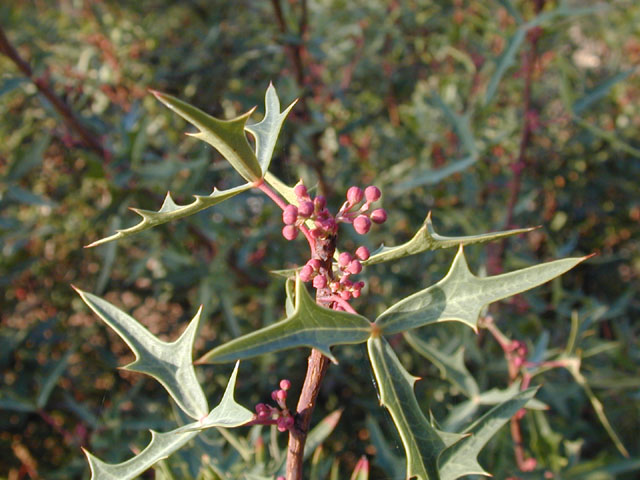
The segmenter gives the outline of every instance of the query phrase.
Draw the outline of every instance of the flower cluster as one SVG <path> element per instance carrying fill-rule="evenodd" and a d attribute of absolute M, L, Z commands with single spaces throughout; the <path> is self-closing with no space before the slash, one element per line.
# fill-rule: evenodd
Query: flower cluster
<path fill-rule="evenodd" d="M 381 192 L 376 186 L 368 186 L 364 191 L 358 187 L 354 186 L 350 187 L 347 192 L 347 199 L 344 203 L 335 217 L 329 211 L 326 207 L 326 198 L 320 195 L 312 199 L 305 185 L 299 183 L 294 189 L 297 198 L 298 206 L 290 204 L 283 211 L 282 218 L 285 225 L 282 231 L 284 237 L 288 240 L 296 239 L 300 227 L 309 220 L 313 222 L 313 227 L 309 229 L 313 238 L 325 238 L 335 234 L 339 223 L 351 223 L 357 233 L 364 235 L 369 232 L 372 222 L 379 224 L 384 223 L 388 217 L 385 209 L 379 208 L 369 211 L 372 204 L 381 198 Z"/>
<path fill-rule="evenodd" d="M 256 415 L 255 413 L 254 423 L 263 424 L 275 424 L 280 432 L 290 430 L 294 424 L 294 418 L 288 409 L 286 404 L 287 396 L 287 392 L 291 386 L 291 382 L 286 379 L 282 379 L 279 384 L 280 388 L 273 391 L 271 395 L 272 400 L 277 403 L 277 408 L 263 403 L 258 403 L 255 407 Z"/>
<path fill-rule="evenodd" d="M 282 231 L 284 237 L 289 240 L 295 239 L 300 229 L 307 229 L 312 241 L 331 238 L 336 236 L 339 223 L 351 223 L 356 232 L 362 235 L 368 233 L 373 223 L 380 224 L 386 222 L 387 214 L 383 208 L 371 209 L 371 205 L 380 199 L 382 192 L 375 186 L 368 186 L 363 190 L 355 185 L 348 189 L 345 202 L 334 217 L 326 207 L 326 199 L 322 196 L 311 197 L 305 185 L 299 183 L 294 189 L 298 205 L 287 205 L 283 211 L 282 218 L 285 225 Z M 353 255 L 347 252 L 340 253 L 336 263 L 328 270 L 321 260 L 312 257 L 300 270 L 300 279 L 305 282 L 312 281 L 313 286 L 319 291 L 321 297 L 330 298 L 335 295 L 344 301 L 359 297 L 365 282 L 353 282 L 350 277 L 359 274 L 362 270 L 362 261 L 369 259 L 370 251 L 364 246 L 359 246 Z M 337 304 L 334 308 L 342 310 Z"/>

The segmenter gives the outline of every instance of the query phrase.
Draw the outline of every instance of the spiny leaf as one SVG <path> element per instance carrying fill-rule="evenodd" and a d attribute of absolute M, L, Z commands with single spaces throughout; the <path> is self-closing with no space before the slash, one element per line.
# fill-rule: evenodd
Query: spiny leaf
<path fill-rule="evenodd" d="M 447 447 L 460 440 L 462 436 L 438 431 L 425 417 L 419 407 L 413 390 L 413 386 L 417 378 L 410 375 L 404 368 L 386 340 L 381 337 L 371 337 L 367 343 L 369 356 L 372 366 L 380 395 L 380 402 L 389 412 L 400 435 L 406 454 L 407 469 L 406 478 L 416 477 L 420 480 L 440 480 L 438 469 L 438 457 Z"/>
<path fill-rule="evenodd" d="M 461 245 L 450 269 L 446 276 L 439 282 L 398 302 L 380 315 L 375 322 L 385 336 L 420 327 L 430 323 L 446 321 L 460 321 L 477 331 L 477 320 L 483 306 L 536 287 L 564 273 L 589 257 L 562 259 L 491 277 L 481 278 L 472 274 L 469 269 Z"/>
<path fill-rule="evenodd" d="M 208 414 L 208 406 L 204 393 L 196 377 L 192 361 L 193 346 L 200 322 L 202 306 L 177 341 L 169 342 L 161 341 L 136 320 L 110 303 L 92 294 L 75 289 L 86 304 L 123 339 L 135 354 L 136 360 L 122 369 L 147 374 L 160 382 L 182 410 L 192 418 L 199 419 Z"/>
<path fill-rule="evenodd" d="M 233 397 L 239 364 L 236 364 L 220 404 L 201 420 L 192 423 L 165 433 L 151 431 L 152 439 L 148 446 L 136 456 L 122 463 L 116 464 L 105 463 L 85 450 L 92 474 L 92 480 L 127 480 L 135 478 L 161 460 L 166 458 L 200 433 L 201 430 L 214 427 L 227 428 L 239 426 L 248 423 L 253 417 L 253 413 L 236 403 Z"/>
<path fill-rule="evenodd" d="M 159 433 L 151 430 L 152 439 L 148 446 L 136 456 L 124 462 L 117 464 L 110 464 L 102 461 L 87 451 L 83 449 L 90 466 L 92 480 L 126 480 L 133 479 L 144 472 L 160 460 L 166 458 L 196 436 L 198 432 L 190 432 L 176 433 L 176 431 L 172 431 L 164 433 Z"/>
<path fill-rule="evenodd" d="M 297 101 L 292 102 L 283 112 L 280 112 L 280 102 L 273 84 L 270 83 L 265 95 L 265 116 L 261 121 L 255 124 L 245 126 L 245 130 L 249 131 L 255 138 L 256 142 L 256 156 L 264 177 L 269 167 L 272 157 L 274 148 L 282 125 L 286 117 Z"/>
<path fill-rule="evenodd" d="M 170 95 L 155 91 L 151 91 L 158 100 L 198 128 L 200 132 L 189 135 L 207 142 L 220 152 L 223 156 L 243 178 L 250 182 L 255 182 L 263 177 L 263 173 L 257 158 L 250 145 L 245 134 L 245 124 L 254 109 L 234 119 L 228 120 L 218 120 L 199 109 Z"/>
<path fill-rule="evenodd" d="M 431 361 L 440 371 L 442 376 L 458 387 L 467 397 L 473 398 L 479 395 L 479 389 L 476 382 L 467 369 L 464 363 L 464 348 L 460 347 L 452 354 L 446 354 L 433 347 L 428 343 L 424 341 L 412 332 L 405 332 L 404 336 L 408 343 L 419 353 Z"/>
<path fill-rule="evenodd" d="M 371 324 L 367 319 L 361 316 L 317 306 L 298 277 L 296 284 L 295 310 L 291 316 L 274 324 L 233 340 L 215 348 L 204 355 L 195 363 L 220 363 L 238 360 L 281 350 L 304 346 L 317 349 L 337 364 L 337 361 L 330 351 L 332 345 L 364 343 L 371 334 Z"/>
<path fill-rule="evenodd" d="M 221 190 L 215 189 L 210 195 L 206 196 L 194 195 L 195 200 L 191 203 L 186 205 L 177 205 L 168 192 L 163 203 L 159 211 L 154 211 L 132 208 L 133 211 L 142 217 L 142 221 L 132 227 L 126 229 L 118 230 L 112 235 L 89 244 L 87 248 L 97 246 L 115 240 L 126 237 L 164 223 L 192 215 L 228 199 L 238 194 L 251 188 L 252 184 L 246 184 L 225 190 Z"/>
<path fill-rule="evenodd" d="M 441 480 L 454 480 L 463 476 L 472 474 L 490 476 L 480 465 L 477 460 L 477 456 L 486 444 L 504 424 L 534 396 L 538 388 L 534 387 L 516 394 L 510 399 L 493 408 L 462 432 L 467 436 L 444 451 L 439 460 Z"/>
<path fill-rule="evenodd" d="M 509 230 L 469 236 L 452 237 L 440 235 L 436 233 L 431 219 L 431 212 L 429 212 L 422 226 L 409 241 L 401 245 L 393 247 L 382 247 L 372 253 L 369 259 L 363 262 L 364 265 L 370 265 L 397 259 L 431 250 L 441 249 L 488 242 L 499 239 L 532 231 L 537 227 Z"/>

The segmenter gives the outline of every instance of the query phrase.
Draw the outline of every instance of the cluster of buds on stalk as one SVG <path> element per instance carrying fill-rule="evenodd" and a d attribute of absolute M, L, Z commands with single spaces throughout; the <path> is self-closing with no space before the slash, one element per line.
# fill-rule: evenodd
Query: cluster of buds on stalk
<path fill-rule="evenodd" d="M 291 386 L 291 382 L 286 379 L 282 379 L 279 384 L 280 388 L 273 391 L 271 395 L 272 400 L 276 403 L 276 407 L 263 403 L 258 403 L 255 407 L 256 412 L 254 416 L 253 424 L 271 425 L 275 424 L 280 432 L 290 430 L 294 425 L 294 417 L 286 406 L 287 393 Z"/>
<path fill-rule="evenodd" d="M 294 189 L 298 206 L 290 204 L 284 208 L 282 216 L 284 224 L 282 234 L 288 240 L 295 239 L 301 229 L 308 229 L 310 242 L 325 241 L 336 238 L 339 223 L 351 223 L 357 233 L 363 235 L 368 233 L 373 223 L 382 224 L 387 220 L 387 212 L 381 208 L 371 209 L 372 204 L 380 200 L 381 192 L 376 186 L 368 186 L 363 190 L 355 185 L 348 189 L 345 201 L 335 216 L 330 213 L 326 206 L 326 199 L 322 196 L 311 197 L 304 184 L 298 184 Z M 371 252 L 364 246 L 359 246 L 353 255 L 347 252 L 341 252 L 331 268 L 327 268 L 326 263 L 317 258 L 310 259 L 300 270 L 300 279 L 304 282 L 311 282 L 318 291 L 320 300 L 324 299 L 330 304 L 332 298 L 347 301 L 360 295 L 365 282 L 351 280 L 350 276 L 359 274 L 362 270 L 362 262 L 369 258 Z M 337 302 L 332 308 L 339 310 L 345 309 Z"/>

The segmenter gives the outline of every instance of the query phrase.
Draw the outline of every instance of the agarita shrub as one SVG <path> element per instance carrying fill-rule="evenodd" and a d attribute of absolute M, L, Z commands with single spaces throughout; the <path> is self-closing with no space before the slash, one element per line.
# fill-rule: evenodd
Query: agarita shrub
<path fill-rule="evenodd" d="M 139 223 L 89 245 L 94 246 L 129 236 L 160 224 L 195 214 L 252 188 L 261 190 L 282 209 L 282 237 L 291 242 L 302 236 L 309 246 L 309 260 L 297 269 L 278 272 L 286 277 L 286 317 L 281 321 L 222 344 L 204 354 L 196 364 L 237 363 L 220 402 L 212 409 L 195 374 L 192 350 L 202 320 L 199 310 L 181 336 L 173 342 L 162 342 L 126 313 L 93 294 L 78 290 L 85 303 L 125 341 L 135 354 L 135 361 L 123 368 L 151 376 L 161 383 L 190 422 L 164 433 L 153 432 L 149 445 L 128 461 L 118 464 L 105 463 L 87 452 L 93 479 L 130 479 L 139 475 L 210 428 L 228 429 L 249 425 L 272 425 L 289 435 L 286 462 L 271 464 L 253 456 L 241 455 L 227 471 L 211 469 L 200 478 L 303 478 L 303 461 L 309 453 L 304 444 L 313 433 L 310 420 L 321 382 L 330 362 L 338 363 L 331 349 L 340 345 L 366 343 L 368 354 L 381 405 L 388 410 L 401 439 L 406 460 L 397 466 L 396 477 L 451 480 L 470 474 L 487 474 L 477 461 L 478 453 L 498 429 L 533 399 L 536 388 L 516 390 L 467 427 L 455 432 L 441 430 L 434 419 L 426 416 L 412 391 L 416 378 L 406 370 L 386 338 L 402 332 L 411 346 L 424 354 L 428 347 L 410 332 L 425 325 L 448 321 L 462 322 L 477 332 L 482 311 L 486 305 L 535 287 L 558 276 L 580 263 L 585 258 L 567 258 L 481 279 L 468 269 L 463 246 L 482 243 L 529 231 L 524 229 L 461 237 L 446 237 L 435 233 L 430 217 L 408 243 L 371 252 L 361 245 L 352 252 L 340 250 L 340 229 L 352 227 L 360 236 L 387 220 L 387 211 L 381 207 L 382 193 L 375 185 L 348 188 L 344 202 L 337 212 L 331 212 L 323 195 L 314 195 L 302 182 L 290 188 L 268 171 L 281 126 L 294 103 L 282 111 L 274 86 L 269 86 L 265 99 L 265 116 L 259 123 L 247 124 L 252 111 L 229 121 L 218 120 L 170 95 L 153 92 L 159 100 L 199 129 L 193 136 L 214 146 L 247 182 L 240 186 L 198 197 L 186 205 L 178 205 L 168 193 L 159 211 L 133 210 L 143 218 Z M 458 252 L 445 278 L 395 303 L 374 319 L 365 318 L 352 307 L 349 300 L 362 296 L 365 283 L 359 276 L 365 267 L 440 248 L 458 248 Z M 284 378 L 272 393 L 272 404 L 259 403 L 252 411 L 237 403 L 234 396 L 239 360 L 291 348 L 311 348 L 306 377 L 296 407 L 286 401 L 292 383 Z M 365 457 L 358 464 L 352 478 L 368 478 L 368 463 Z M 444 359 L 445 371 L 454 375 L 465 370 L 455 362 Z M 253 137 L 255 148 L 248 142 L 247 131 Z M 315 298 L 309 293 L 307 283 L 315 290 Z M 480 326 L 491 326 L 490 320 L 483 320 Z"/>

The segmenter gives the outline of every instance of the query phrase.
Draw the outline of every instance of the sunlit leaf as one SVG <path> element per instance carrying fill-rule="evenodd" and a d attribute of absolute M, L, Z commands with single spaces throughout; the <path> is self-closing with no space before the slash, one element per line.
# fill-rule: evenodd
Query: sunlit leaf
<path fill-rule="evenodd" d="M 240 186 L 225 190 L 221 190 L 215 189 L 210 195 L 206 196 L 194 195 L 195 200 L 187 205 L 177 205 L 168 192 L 163 203 L 159 211 L 154 211 L 132 208 L 133 211 L 143 218 L 138 224 L 126 229 L 116 230 L 116 233 L 108 237 L 96 241 L 86 246 L 93 247 L 138 233 L 158 225 L 189 216 L 222 202 L 234 196 L 251 188 L 252 184 L 245 184 Z"/>
<path fill-rule="evenodd" d="M 462 432 L 466 436 L 444 451 L 439 461 L 441 480 L 453 480 L 471 474 L 491 476 L 489 473 L 485 472 L 478 462 L 477 457 L 481 450 L 502 426 L 535 395 L 537 388 L 531 388 L 515 395 L 510 399 L 494 407 Z"/>
<path fill-rule="evenodd" d="M 563 259 L 541 264 L 504 274 L 483 278 L 473 275 L 469 269 L 461 246 L 447 275 L 439 282 L 398 302 L 380 315 L 375 322 L 385 336 L 420 327 L 430 323 L 446 321 L 459 321 L 476 330 L 478 317 L 485 305 L 525 291 L 540 285 L 564 273 L 589 257 Z"/>
<path fill-rule="evenodd" d="M 124 462 L 116 464 L 105 463 L 85 450 L 92 474 L 92 480 L 127 480 L 135 478 L 151 467 L 157 462 L 169 456 L 196 436 L 203 430 L 209 428 L 227 428 L 239 426 L 248 423 L 253 417 L 253 413 L 236 403 L 233 398 L 239 364 L 236 364 L 220 404 L 201 420 L 189 424 L 166 433 L 151 432 L 152 437 L 151 441 L 144 450 L 132 458 Z"/>
<path fill-rule="evenodd" d="M 239 174 L 249 182 L 255 182 L 263 177 L 263 173 L 257 158 L 248 141 L 245 132 L 245 125 L 253 109 L 237 118 L 229 120 L 218 120 L 199 109 L 170 95 L 159 92 L 152 91 L 158 100 L 198 128 L 199 132 L 189 135 L 209 143 L 228 161 Z"/>
<path fill-rule="evenodd" d="M 405 450 L 407 467 L 406 472 L 406 478 L 416 477 L 420 480 L 439 480 L 438 465 L 438 457 L 446 448 L 462 438 L 460 435 L 442 432 L 433 427 L 423 414 L 418 405 L 413 389 L 414 384 L 417 379 L 408 373 L 404 368 L 386 340 L 381 337 L 371 337 L 367 343 L 369 355 L 380 395 L 380 402 L 388 410 L 399 433 Z"/>
<path fill-rule="evenodd" d="M 207 415 L 208 407 L 205 396 L 196 376 L 192 361 L 193 346 L 200 322 L 201 307 L 180 337 L 172 342 L 161 341 L 136 320 L 110 303 L 92 294 L 75 289 L 86 304 L 127 343 L 135 355 L 135 361 L 122 368 L 126 370 L 147 374 L 160 382 L 182 410 L 192 418 L 199 419 Z"/>
<path fill-rule="evenodd" d="M 262 172 L 262 175 L 266 174 L 269 167 L 277 139 L 282 125 L 288 114 L 298 100 L 293 102 L 282 112 L 280 112 L 280 102 L 273 84 L 270 84 L 266 92 L 265 99 L 265 116 L 261 121 L 255 124 L 245 126 L 245 129 L 251 133 L 255 138 L 256 142 L 256 156 Z"/>
<path fill-rule="evenodd" d="M 453 237 L 440 235 L 435 230 L 431 218 L 431 212 L 429 212 L 422 226 L 408 242 L 394 247 L 388 247 L 382 246 L 371 254 L 370 258 L 362 263 L 365 265 L 370 265 L 398 259 L 431 250 L 441 249 L 488 242 L 511 236 L 529 232 L 537 227 L 495 232 L 484 234 L 468 236 Z"/>
<path fill-rule="evenodd" d="M 317 349 L 336 363 L 337 361 L 330 351 L 330 347 L 336 345 L 364 343 L 371 333 L 371 323 L 363 316 L 328 309 L 317 305 L 307 291 L 303 283 L 298 279 L 296 283 L 295 308 L 291 316 L 274 324 L 233 340 L 217 347 L 205 354 L 197 363 L 220 363 L 238 360 L 276 351 L 303 346 Z"/>

